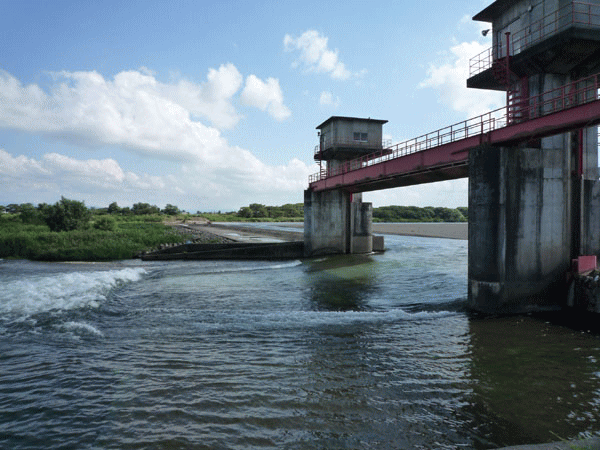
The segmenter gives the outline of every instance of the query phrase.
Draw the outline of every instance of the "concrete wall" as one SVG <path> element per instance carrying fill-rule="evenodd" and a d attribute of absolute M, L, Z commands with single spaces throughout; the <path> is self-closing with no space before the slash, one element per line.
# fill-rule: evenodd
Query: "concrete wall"
<path fill-rule="evenodd" d="M 337 119 L 330 122 L 321 129 L 321 138 L 322 148 L 337 143 L 343 143 L 354 142 L 354 132 L 367 133 L 368 139 L 364 144 L 365 147 L 374 148 L 382 148 L 382 124 L 380 123 L 357 119 Z"/>
<path fill-rule="evenodd" d="M 315 192 L 310 190 L 305 190 L 304 203 L 304 253 L 306 257 L 328 254 L 369 253 L 373 250 L 372 235 L 372 203 L 362 203 L 362 194 L 353 195 L 341 190 Z"/>
<path fill-rule="evenodd" d="M 509 147 L 497 148 L 483 147 L 470 151 L 469 200 L 469 302 L 474 309 L 486 312 L 515 312 L 547 308 L 557 304 L 559 297 L 554 298 L 552 293 L 567 295 L 563 285 L 564 275 L 569 267 L 571 254 L 570 217 L 570 188 L 562 175 L 565 170 L 565 159 L 555 153 L 547 154 L 540 149 Z"/>
<path fill-rule="evenodd" d="M 542 139 L 538 147 L 481 147 L 470 152 L 469 199 L 469 303 L 475 309 L 487 312 L 514 312 L 550 309 L 565 304 L 567 293 L 567 275 L 572 259 L 580 255 L 600 253 L 600 199 L 597 175 L 597 148 L 596 127 L 584 131 L 584 177 L 578 177 L 579 132 Z"/>
<path fill-rule="evenodd" d="M 573 23 L 573 19 L 579 22 L 576 27 L 585 27 L 585 23 L 588 19 L 589 10 L 587 5 L 581 5 L 571 0 L 523 0 L 507 7 L 504 13 L 493 21 L 493 47 L 500 50 L 496 57 L 506 57 L 505 46 L 505 33 L 509 32 L 513 35 L 519 32 L 519 38 L 511 54 L 516 55 L 533 43 L 539 42 L 540 34 L 549 37 Z M 600 5 L 600 0 L 585 0 L 587 4 Z M 575 18 L 571 14 L 571 4 L 575 13 Z M 524 30 L 529 30 L 530 37 L 523 33 Z M 591 13 L 597 15 L 599 10 L 594 9 Z M 560 17 L 555 15 L 560 10 Z"/>

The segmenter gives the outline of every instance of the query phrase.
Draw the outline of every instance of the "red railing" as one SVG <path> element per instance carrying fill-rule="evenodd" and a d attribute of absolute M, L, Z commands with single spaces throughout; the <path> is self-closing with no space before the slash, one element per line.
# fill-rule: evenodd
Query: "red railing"
<path fill-rule="evenodd" d="M 484 134 L 494 130 L 551 114 L 600 99 L 600 73 L 529 98 L 525 100 L 519 110 L 510 112 L 512 117 L 511 124 L 507 124 L 506 106 L 467 120 L 403 142 L 374 153 L 341 163 L 338 167 L 323 169 L 318 173 L 309 176 L 309 184 L 365 167 L 370 166 L 443 145 Z"/>
<path fill-rule="evenodd" d="M 521 30 L 511 32 L 508 47 L 510 56 L 516 55 L 525 49 L 549 37 L 574 26 L 578 26 L 594 28 L 600 28 L 600 4 L 595 4 L 583 2 L 573 2 L 533 23 Z M 507 45 L 503 35 L 494 46 L 477 55 L 470 60 L 469 75 L 471 77 L 491 68 L 493 63 L 496 59 L 503 58 L 507 53 Z"/>

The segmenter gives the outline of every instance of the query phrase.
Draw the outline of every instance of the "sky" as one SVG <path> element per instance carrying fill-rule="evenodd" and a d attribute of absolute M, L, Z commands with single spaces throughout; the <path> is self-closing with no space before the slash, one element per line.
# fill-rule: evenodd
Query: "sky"
<path fill-rule="evenodd" d="M 168 203 L 190 212 L 234 211 L 253 202 L 272 206 L 302 202 L 309 175 L 319 169 L 312 156 L 318 141 L 316 126 L 333 115 L 385 119 L 384 137 L 397 143 L 504 106 L 503 94 L 466 88 L 469 59 L 491 46 L 491 33 L 484 37 L 480 31 L 490 25 L 472 21 L 472 16 L 490 4 L 492 0 L 402 2 L 398 1 L 280 1 L 178 0 L 162 1 L 0 0 L 0 203 L 54 203 L 62 197 L 86 202 L 89 207 L 105 207 L 114 202 L 123 207 L 142 202 L 164 207 Z M 375 205 L 467 206 L 467 179 L 365 193 L 362 199 Z"/>

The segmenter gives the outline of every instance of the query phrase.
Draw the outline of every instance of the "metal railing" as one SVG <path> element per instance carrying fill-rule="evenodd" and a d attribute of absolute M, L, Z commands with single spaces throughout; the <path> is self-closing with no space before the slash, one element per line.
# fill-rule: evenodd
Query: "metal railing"
<path fill-rule="evenodd" d="M 323 150 L 335 146 L 339 146 L 358 149 L 363 148 L 384 148 L 391 145 L 391 140 L 382 140 L 381 142 L 365 141 L 355 140 L 351 138 L 337 138 L 333 139 L 328 139 L 322 140 L 319 145 L 315 146 L 314 153 L 316 158 Z"/>
<path fill-rule="evenodd" d="M 594 28 L 600 28 L 600 4 L 595 4 L 584 2 L 573 2 L 560 8 L 556 11 L 531 24 L 523 29 L 515 32 L 511 32 L 508 47 L 508 55 L 513 56 L 518 54 L 527 48 L 549 37 L 574 26 L 578 26 Z M 507 56 L 507 45 L 503 36 L 494 46 L 471 58 L 469 66 L 469 76 L 471 77 L 491 68 L 494 61 Z"/>
<path fill-rule="evenodd" d="M 529 98 L 525 100 L 517 112 L 517 117 L 507 124 L 507 108 L 503 107 L 481 115 L 394 145 L 377 152 L 344 162 L 334 169 L 329 167 L 309 176 L 309 184 L 328 178 L 426 150 L 480 135 L 505 127 L 515 125 L 533 119 L 548 115 L 600 99 L 600 74 L 596 74 Z M 515 117 L 515 110 L 510 114 Z"/>

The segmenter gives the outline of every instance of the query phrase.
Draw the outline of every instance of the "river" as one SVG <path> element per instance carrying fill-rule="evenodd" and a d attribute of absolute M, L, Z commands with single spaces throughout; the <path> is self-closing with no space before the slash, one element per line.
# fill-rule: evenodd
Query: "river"
<path fill-rule="evenodd" d="M 466 311 L 467 267 L 467 241 L 399 236 L 386 236 L 386 253 L 376 255 L 336 257 L 299 261 L 204 261 L 84 263 L 70 264 L 0 260 L 0 449 L 481 449 L 594 435 L 600 430 L 600 341 L 598 332 L 576 329 L 534 316 L 480 318 Z"/>

